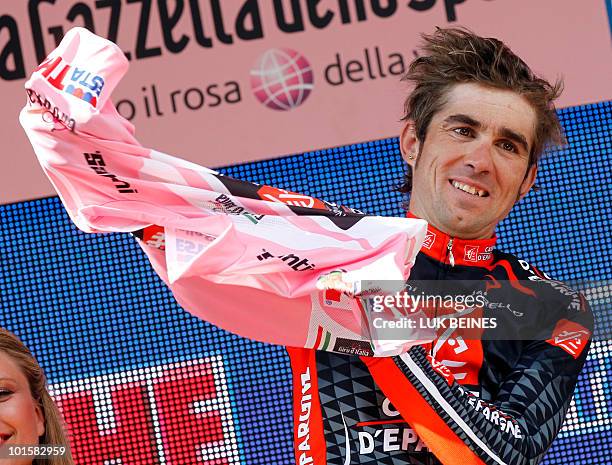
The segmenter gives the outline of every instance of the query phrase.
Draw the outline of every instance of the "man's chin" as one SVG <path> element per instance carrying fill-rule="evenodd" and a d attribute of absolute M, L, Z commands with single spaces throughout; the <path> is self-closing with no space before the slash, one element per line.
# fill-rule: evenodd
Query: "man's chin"
<path fill-rule="evenodd" d="M 411 204 L 411 211 L 426 220 L 437 229 L 453 237 L 469 239 L 484 238 L 492 237 L 496 223 L 492 222 L 486 220 L 491 211 L 481 205 L 475 205 L 470 201 L 467 205 L 463 202 L 458 202 L 456 198 L 445 198 L 442 196 L 429 203 L 414 202 L 416 205 Z"/>
<path fill-rule="evenodd" d="M 453 237 L 468 239 L 483 239 L 493 237 L 495 227 L 483 220 L 483 212 L 479 211 L 476 212 L 459 209 L 452 212 L 445 218 L 440 218 L 440 225 L 438 229 Z"/>

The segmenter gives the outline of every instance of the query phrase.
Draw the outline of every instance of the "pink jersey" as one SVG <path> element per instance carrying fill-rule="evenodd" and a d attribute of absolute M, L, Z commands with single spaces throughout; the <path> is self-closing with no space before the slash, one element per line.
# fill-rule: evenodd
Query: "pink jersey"
<path fill-rule="evenodd" d="M 35 70 L 25 86 L 29 100 L 19 116 L 41 164 L 76 226 L 84 232 L 133 232 L 157 272 L 172 291 L 179 304 L 193 314 L 231 332 L 260 341 L 296 347 L 339 349 L 332 341 L 345 341 L 344 352 L 366 347 L 373 355 L 396 355 L 423 341 L 413 335 L 401 341 L 379 341 L 363 324 L 364 301 L 354 295 L 368 288 L 368 281 L 383 280 L 405 281 L 425 236 L 426 221 L 415 219 L 366 216 L 352 209 L 280 189 L 234 180 L 199 165 L 141 146 L 134 136 L 134 127 L 118 114 L 109 97 L 129 66 L 118 46 L 79 27 L 68 32 L 56 50 Z"/>

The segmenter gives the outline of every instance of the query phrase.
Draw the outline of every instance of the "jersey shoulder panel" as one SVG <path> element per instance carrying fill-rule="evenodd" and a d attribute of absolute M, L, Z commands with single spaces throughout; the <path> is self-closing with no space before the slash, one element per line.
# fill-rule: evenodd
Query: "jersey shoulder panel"
<path fill-rule="evenodd" d="M 554 279 L 547 273 L 541 270 L 527 261 L 519 258 L 512 254 L 495 249 L 493 253 L 494 259 L 491 267 L 492 274 L 498 279 L 517 280 L 523 288 L 528 289 L 541 308 L 547 312 L 555 315 L 559 318 L 568 318 L 572 319 L 578 314 L 584 314 L 584 320 L 588 322 L 593 317 L 587 299 L 576 288 L 578 283 L 567 283 Z"/>
<path fill-rule="evenodd" d="M 513 254 L 496 249 L 493 249 L 493 267 L 502 267 L 510 274 L 509 278 L 521 280 L 537 280 L 538 278 L 551 280 L 553 278 L 546 273 L 541 271 L 527 261 L 518 257 Z"/>

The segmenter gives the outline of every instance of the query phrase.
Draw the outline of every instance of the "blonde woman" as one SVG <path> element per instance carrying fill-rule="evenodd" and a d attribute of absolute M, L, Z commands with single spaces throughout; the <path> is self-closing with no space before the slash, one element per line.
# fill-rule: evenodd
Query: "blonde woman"
<path fill-rule="evenodd" d="M 73 465 L 68 442 L 61 416 L 46 388 L 46 379 L 40 366 L 27 348 L 14 334 L 0 327 L 0 450 L 2 454 L 0 464 L 13 465 Z M 39 459 L 30 454 L 27 447 L 10 447 L 14 446 L 34 446 L 32 445 L 59 446 L 55 448 L 56 455 L 49 453 L 52 448 L 43 447 L 38 451 L 45 454 L 44 460 Z M 63 447 L 65 452 L 60 454 Z"/>

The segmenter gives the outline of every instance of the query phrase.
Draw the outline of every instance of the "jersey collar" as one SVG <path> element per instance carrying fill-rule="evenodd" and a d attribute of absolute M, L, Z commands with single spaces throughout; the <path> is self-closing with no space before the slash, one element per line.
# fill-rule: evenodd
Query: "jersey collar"
<path fill-rule="evenodd" d="M 420 251 L 426 255 L 438 261 L 453 266 L 457 265 L 476 266 L 490 265 L 494 259 L 492 253 L 496 240 L 496 236 L 486 239 L 471 240 L 452 237 L 428 224 L 426 236 L 422 247 Z M 419 218 L 410 212 L 406 213 L 408 218 Z"/>

